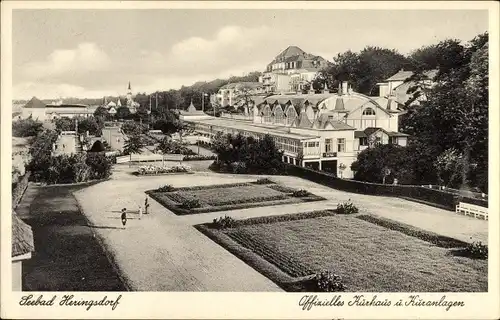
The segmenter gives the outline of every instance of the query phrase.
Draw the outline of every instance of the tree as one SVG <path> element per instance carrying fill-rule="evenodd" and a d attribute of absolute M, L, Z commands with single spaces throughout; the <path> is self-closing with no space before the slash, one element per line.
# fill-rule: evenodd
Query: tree
<path fill-rule="evenodd" d="M 145 126 L 135 122 L 127 122 L 122 125 L 122 130 L 125 134 L 130 135 L 139 135 L 143 133 L 147 130 Z"/>
<path fill-rule="evenodd" d="M 437 55 L 436 60 L 439 71 L 435 80 L 436 84 L 427 93 L 427 99 L 419 105 L 409 107 L 401 123 L 401 130 L 412 135 L 415 141 L 428 151 L 422 159 L 416 159 L 419 163 L 426 162 L 426 166 L 432 168 L 438 156 L 447 150 L 454 149 L 462 155 L 462 161 L 461 188 L 468 188 L 470 184 L 479 187 L 483 190 L 487 190 L 488 142 L 488 51 L 487 34 L 481 34 L 464 46 L 457 40 L 446 40 L 439 43 L 436 47 Z"/>
<path fill-rule="evenodd" d="M 123 106 L 124 107 L 119 107 L 116 111 L 116 117 L 119 119 L 125 119 L 129 118 L 131 114 L 129 109 L 128 108 Z"/>
<path fill-rule="evenodd" d="M 368 148 L 362 151 L 358 156 L 356 161 L 351 164 L 351 170 L 355 172 L 354 178 L 355 180 L 372 182 L 377 183 L 385 183 L 387 177 L 398 177 L 398 175 L 403 168 L 407 168 L 405 161 L 406 152 L 405 148 L 398 145 L 390 144 L 379 145 L 372 148 Z"/>
<path fill-rule="evenodd" d="M 133 154 L 137 154 L 141 153 L 141 150 L 144 146 L 143 142 L 140 136 L 138 135 L 132 135 L 127 138 L 127 139 L 124 146 L 124 150 L 123 150 L 125 155 L 130 155 L 130 161 L 131 159 L 131 155 Z"/>
<path fill-rule="evenodd" d="M 326 82 L 331 89 L 338 87 L 340 82 L 347 81 L 352 85 L 353 90 L 371 96 L 377 94 L 376 90 L 377 88 L 376 84 L 384 80 L 398 71 L 403 68 L 409 69 L 412 66 L 406 57 L 394 50 L 377 47 L 368 46 L 358 53 L 353 52 L 349 50 L 336 56 L 332 64 L 323 70 L 313 85 L 314 90 L 321 90 Z"/>
<path fill-rule="evenodd" d="M 101 136 L 103 127 L 104 127 L 104 121 L 100 118 L 99 118 L 91 116 L 89 117 L 83 117 L 77 118 L 78 122 L 78 133 L 83 134 L 89 133 L 89 135 L 97 136 Z"/>
<path fill-rule="evenodd" d="M 413 70 L 430 70 L 438 68 L 438 54 L 439 56 L 437 45 L 430 45 L 428 46 L 424 46 L 411 52 L 409 56 L 410 64 L 411 62 Z"/>
<path fill-rule="evenodd" d="M 108 120 L 110 117 L 110 116 L 107 109 L 105 107 L 101 106 L 100 106 L 95 110 L 94 115 L 94 117 L 104 120 Z"/>
<path fill-rule="evenodd" d="M 16 137 L 28 137 L 35 136 L 40 132 L 43 130 L 43 126 L 42 122 L 36 121 L 30 117 L 27 119 L 22 119 L 15 121 L 12 122 L 12 135 Z"/>
<path fill-rule="evenodd" d="M 54 121 L 56 128 L 56 129 L 58 132 L 65 131 L 74 131 L 75 129 L 75 124 L 74 120 L 68 117 L 63 117 L 59 118 L 56 118 Z"/>

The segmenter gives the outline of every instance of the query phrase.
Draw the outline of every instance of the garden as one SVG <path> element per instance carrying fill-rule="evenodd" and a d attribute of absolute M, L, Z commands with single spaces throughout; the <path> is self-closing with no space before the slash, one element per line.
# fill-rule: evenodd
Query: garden
<path fill-rule="evenodd" d="M 486 292 L 488 288 L 487 246 L 476 242 L 470 244 L 435 234 L 390 220 L 364 214 L 358 215 L 355 210 L 345 216 L 346 210 L 351 208 L 351 204 L 342 204 L 335 210 L 329 210 L 237 220 L 227 216 L 216 219 L 211 223 L 196 225 L 197 229 L 273 281 L 285 290 L 290 291 L 410 292 Z"/>
<path fill-rule="evenodd" d="M 305 190 L 297 190 L 280 185 L 268 179 L 260 179 L 252 182 L 188 187 L 179 188 L 175 188 L 169 185 L 163 186 L 155 190 L 150 190 L 145 192 L 165 207 L 176 214 L 181 215 L 230 210 L 266 206 L 325 200 L 323 198 L 315 195 Z"/>

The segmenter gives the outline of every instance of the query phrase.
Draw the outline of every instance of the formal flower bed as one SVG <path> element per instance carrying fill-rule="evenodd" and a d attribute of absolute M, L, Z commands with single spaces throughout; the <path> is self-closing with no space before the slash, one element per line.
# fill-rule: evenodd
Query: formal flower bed
<path fill-rule="evenodd" d="M 283 204 L 325 200 L 323 198 L 307 192 L 294 195 L 270 188 L 276 184 L 270 180 L 259 180 L 253 182 L 239 183 L 173 188 L 169 188 L 161 187 L 155 190 L 148 191 L 149 195 L 173 212 L 180 215 L 219 211 L 240 209 L 245 208 Z"/>
<path fill-rule="evenodd" d="M 182 165 L 178 165 L 170 167 L 163 167 L 157 166 L 150 165 L 146 166 L 143 166 L 139 167 L 138 171 L 134 172 L 138 175 L 155 175 L 162 174 L 183 173 L 187 173 L 191 172 L 191 168 L 190 166 Z"/>
<path fill-rule="evenodd" d="M 194 161 L 209 160 L 213 160 L 217 159 L 217 156 L 215 155 L 186 155 L 183 157 L 183 161 Z"/>
<path fill-rule="evenodd" d="M 466 252 L 456 253 L 445 244 L 431 245 L 421 240 L 420 235 L 427 232 L 423 230 L 409 230 L 406 226 L 396 227 L 397 222 L 374 223 L 369 219 L 336 213 L 336 208 L 332 210 L 235 220 L 226 215 L 211 222 L 195 226 L 201 232 L 274 282 L 286 291 L 315 292 L 357 291 L 370 292 L 487 292 L 488 285 L 487 247 L 480 243 L 474 243 L 465 248 Z M 429 233 L 426 241 L 435 236 Z"/>

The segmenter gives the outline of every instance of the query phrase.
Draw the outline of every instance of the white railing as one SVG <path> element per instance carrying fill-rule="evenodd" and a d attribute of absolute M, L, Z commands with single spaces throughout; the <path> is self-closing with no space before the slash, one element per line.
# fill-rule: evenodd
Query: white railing
<path fill-rule="evenodd" d="M 456 207 L 456 213 L 461 214 L 463 214 L 467 216 L 472 216 L 475 218 L 481 218 L 485 220 L 488 220 L 488 208 L 487 208 L 480 206 L 462 202 L 460 202 Z"/>
<path fill-rule="evenodd" d="M 181 154 L 150 154 L 146 155 L 136 154 L 131 154 L 133 155 L 121 156 L 116 158 L 116 163 L 124 163 L 132 161 L 133 162 L 138 162 L 159 161 L 182 161 L 182 160 L 184 156 Z"/>

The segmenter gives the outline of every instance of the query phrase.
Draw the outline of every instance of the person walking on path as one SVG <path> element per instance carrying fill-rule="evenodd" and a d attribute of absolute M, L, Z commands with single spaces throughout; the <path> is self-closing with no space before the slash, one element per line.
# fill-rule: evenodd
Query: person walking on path
<path fill-rule="evenodd" d="M 123 224 L 123 229 L 127 228 L 126 227 L 127 218 L 126 209 L 127 208 L 124 208 L 120 211 L 122 212 L 121 216 L 122 226 Z"/>
<path fill-rule="evenodd" d="M 148 214 L 149 213 L 148 208 L 149 210 L 148 196 L 147 198 L 146 196 L 144 205 L 145 209 L 145 214 Z"/>
<path fill-rule="evenodd" d="M 141 220 L 143 212 L 143 210 L 142 206 L 139 206 L 139 220 Z"/>

